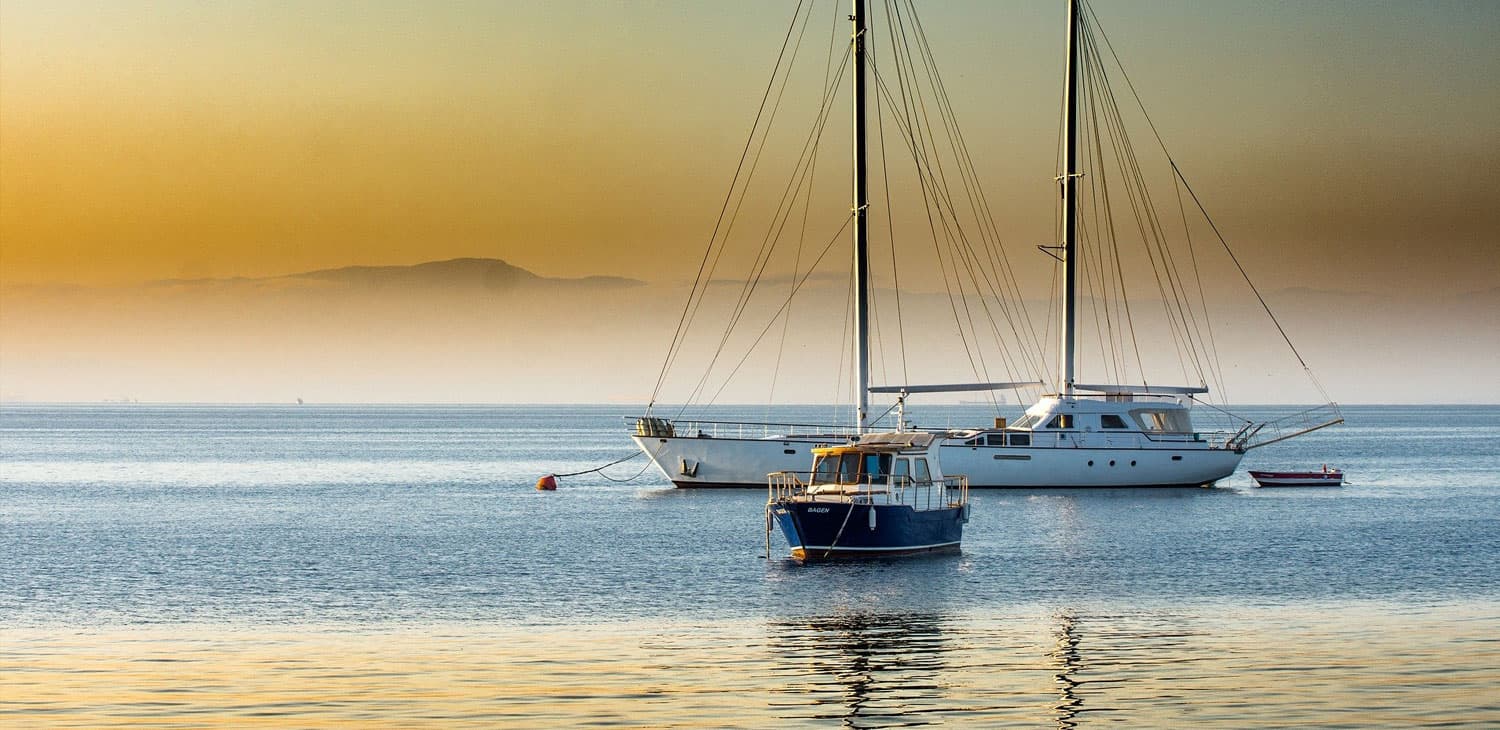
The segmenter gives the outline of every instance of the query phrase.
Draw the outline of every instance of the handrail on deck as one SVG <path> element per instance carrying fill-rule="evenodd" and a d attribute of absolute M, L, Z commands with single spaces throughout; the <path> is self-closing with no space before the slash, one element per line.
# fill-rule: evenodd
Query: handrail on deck
<path fill-rule="evenodd" d="M 1254 429 L 1237 436 L 1238 441 L 1231 441 L 1231 445 L 1240 450 L 1250 450 L 1286 440 L 1344 422 L 1344 419 L 1336 401 L 1259 424 Z"/>
<path fill-rule="evenodd" d="M 657 417 L 641 417 L 634 420 L 637 436 L 656 437 L 710 437 L 765 438 L 779 436 L 822 436 L 847 439 L 859 434 L 858 428 L 850 425 L 839 425 L 759 422 L 722 421 L 687 419 L 668 419 Z M 792 434 L 798 430 L 810 431 L 814 433 Z"/>
<path fill-rule="evenodd" d="M 787 499 L 811 494 L 835 503 L 888 504 L 907 504 L 920 509 L 964 506 L 968 501 L 968 481 L 966 476 L 958 475 L 919 481 L 908 476 L 892 475 L 888 481 L 875 482 L 867 477 L 859 482 L 813 485 L 811 472 L 780 471 L 768 474 L 768 505 Z M 832 487 L 836 489 L 813 492 L 811 487 Z M 805 483 L 800 476 L 805 474 L 808 478 Z"/>

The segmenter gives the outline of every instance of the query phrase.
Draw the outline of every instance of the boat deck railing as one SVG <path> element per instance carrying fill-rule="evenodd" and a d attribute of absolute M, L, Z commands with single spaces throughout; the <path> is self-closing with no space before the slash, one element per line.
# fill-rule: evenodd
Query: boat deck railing
<path fill-rule="evenodd" d="M 1236 434 L 1230 431 L 1199 431 L 1179 433 L 1143 431 L 1139 434 L 1147 440 L 1157 444 L 1168 443 L 1207 443 L 1210 448 L 1226 448 Z"/>
<path fill-rule="evenodd" d="M 796 497 L 811 496 L 819 501 L 847 504 L 880 504 L 884 505 L 905 504 L 919 510 L 924 510 L 963 506 L 968 502 L 968 479 L 962 475 L 930 480 L 917 480 L 907 476 L 893 476 L 888 480 L 864 480 L 856 483 L 810 484 L 812 476 L 810 472 L 781 471 L 768 474 L 768 504 Z"/>
<path fill-rule="evenodd" d="M 758 440 L 773 440 L 779 438 L 825 438 L 830 445 L 848 441 L 859 435 L 856 427 L 824 424 L 773 422 L 688 420 L 673 420 L 657 417 L 635 418 L 636 436 L 671 438 L 732 438 Z M 1098 447 L 1097 439 L 1103 436 L 1114 436 L 1121 440 L 1120 444 L 1109 443 L 1108 446 L 1133 445 L 1141 438 L 1157 444 L 1178 444 L 1205 443 L 1211 448 L 1234 448 L 1235 439 L 1242 437 L 1245 432 L 1221 431 L 1172 432 L 1122 431 L 1118 433 L 1039 430 L 1014 431 L 1015 436 L 1025 438 L 1025 442 L 1014 444 L 1042 448 L 1083 448 Z M 963 432 L 945 428 L 916 428 L 911 430 L 960 437 Z M 970 432 L 986 433 L 994 430 L 980 428 Z"/>
<path fill-rule="evenodd" d="M 1344 422 L 1341 411 L 1336 403 L 1330 403 L 1283 417 L 1244 428 L 1231 439 L 1230 446 L 1238 450 L 1249 450 L 1285 440 Z"/>
<path fill-rule="evenodd" d="M 796 436 L 800 437 L 813 436 L 842 440 L 858 435 L 858 428 L 847 425 L 840 425 L 775 422 L 725 421 L 669 419 L 648 416 L 635 419 L 636 435 L 652 437 L 771 439 L 778 437 Z"/>

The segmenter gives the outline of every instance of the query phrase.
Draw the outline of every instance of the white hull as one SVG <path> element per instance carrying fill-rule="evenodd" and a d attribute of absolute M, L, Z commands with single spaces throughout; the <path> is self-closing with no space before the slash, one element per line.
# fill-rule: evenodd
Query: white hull
<path fill-rule="evenodd" d="M 744 438 L 696 437 L 666 437 L 634 436 L 633 440 L 651 459 L 664 476 L 680 487 L 745 487 L 764 488 L 768 474 L 775 472 L 806 472 L 811 462 L 812 447 L 845 443 L 847 439 L 831 437 L 825 438 L 800 438 L 793 436 L 775 440 Z"/>
<path fill-rule="evenodd" d="M 1040 447 L 1024 448 L 974 447 L 962 445 L 944 445 L 941 450 L 944 467 L 969 476 L 971 487 L 1098 488 L 1207 485 L 1233 474 L 1243 455 L 1230 450 L 1185 443 L 1182 448 L 1168 448 L 1158 445 L 1147 447 Z"/>
<path fill-rule="evenodd" d="M 1102 488 L 1207 485 L 1231 475 L 1244 454 L 1222 448 L 1210 448 L 1206 442 L 1151 443 L 1147 446 L 1103 445 L 1008 447 L 967 446 L 959 438 L 949 438 L 941 447 L 941 461 L 948 472 L 967 475 L 971 488 Z M 732 487 L 763 488 L 769 473 L 781 471 L 806 471 L 812 446 L 840 442 L 830 438 L 788 436 L 776 439 L 634 436 L 634 440 L 667 478 L 680 487 Z"/>

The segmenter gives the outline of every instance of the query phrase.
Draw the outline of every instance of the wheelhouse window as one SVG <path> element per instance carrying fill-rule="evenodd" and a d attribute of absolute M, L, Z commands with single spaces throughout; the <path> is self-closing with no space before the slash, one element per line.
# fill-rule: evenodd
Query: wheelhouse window
<path fill-rule="evenodd" d="M 1112 414 L 1101 414 L 1101 427 L 1107 429 L 1124 429 L 1128 427 L 1120 416 Z"/>
<path fill-rule="evenodd" d="M 865 454 L 863 474 L 868 481 L 884 483 L 890 470 L 891 458 L 890 454 Z"/>
<path fill-rule="evenodd" d="M 1033 426 L 1040 420 L 1037 416 L 1027 414 L 1010 426 L 1013 428 L 1025 429 Z"/>
<path fill-rule="evenodd" d="M 829 484 L 837 482 L 837 478 L 839 462 L 838 457 L 820 457 L 814 467 L 813 484 Z"/>
<path fill-rule="evenodd" d="M 1058 414 L 1047 423 L 1046 428 L 1051 429 L 1074 429 L 1074 419 L 1072 414 Z"/>
<path fill-rule="evenodd" d="M 894 482 L 901 485 L 909 480 L 910 468 L 910 460 L 906 458 L 900 458 L 895 460 L 893 472 Z"/>
<path fill-rule="evenodd" d="M 914 466 L 914 474 L 916 482 L 931 482 L 931 477 L 928 462 L 926 458 L 916 458 Z"/>
<path fill-rule="evenodd" d="M 839 473 L 839 483 L 848 484 L 858 483 L 859 479 L 859 469 L 860 455 L 856 453 L 849 453 L 842 456 L 840 460 Z"/>

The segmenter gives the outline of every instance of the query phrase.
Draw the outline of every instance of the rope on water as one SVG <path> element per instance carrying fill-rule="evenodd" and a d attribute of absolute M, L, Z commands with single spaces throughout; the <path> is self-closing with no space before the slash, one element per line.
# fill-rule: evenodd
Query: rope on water
<path fill-rule="evenodd" d="M 627 483 L 633 481 L 641 476 L 653 465 L 649 461 L 645 466 L 635 474 L 627 478 L 619 479 L 612 477 L 600 471 L 599 475 L 607 480 L 617 483 Z"/>
<path fill-rule="evenodd" d="M 595 468 L 574 472 L 553 474 L 552 476 L 559 478 L 568 477 L 600 472 L 604 469 L 633 459 L 642 455 L 645 452 L 636 451 L 629 455 Z M 643 468 L 641 473 L 645 473 Z"/>

